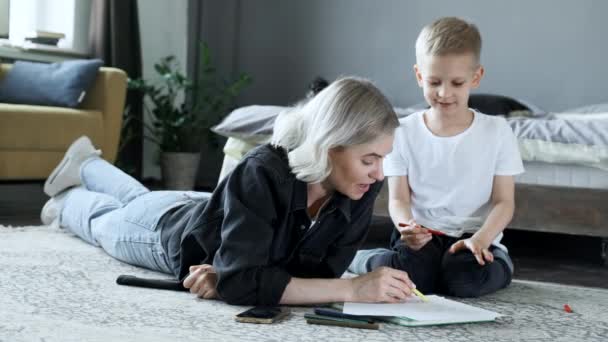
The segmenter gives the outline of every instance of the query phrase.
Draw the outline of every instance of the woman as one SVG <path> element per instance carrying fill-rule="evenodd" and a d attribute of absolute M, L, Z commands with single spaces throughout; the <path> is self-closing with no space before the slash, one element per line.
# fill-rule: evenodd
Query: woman
<path fill-rule="evenodd" d="M 303 304 L 342 301 L 377 302 L 394 302 L 407 298 L 413 285 L 405 272 L 384 268 L 353 279 L 339 279 L 367 234 L 375 198 L 383 183 L 382 160 L 392 149 L 393 134 L 398 122 L 390 103 L 369 81 L 355 78 L 343 78 L 334 82 L 301 107 L 281 114 L 277 119 L 271 143 L 252 150 L 218 186 L 212 194 L 174 191 L 151 191 L 101 158 L 88 139 L 81 138 L 73 144 L 45 184 L 45 192 L 54 197 L 43 207 L 42 218 L 47 222 L 58 219 L 59 224 L 93 245 L 101 246 L 111 256 L 128 263 L 172 274 L 183 281 L 183 286 L 203 298 L 219 298 L 231 304 L 252 305 Z"/>

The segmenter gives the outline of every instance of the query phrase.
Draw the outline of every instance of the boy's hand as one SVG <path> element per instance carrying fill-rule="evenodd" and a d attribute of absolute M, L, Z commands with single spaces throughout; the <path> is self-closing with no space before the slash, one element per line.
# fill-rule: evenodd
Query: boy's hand
<path fill-rule="evenodd" d="M 449 252 L 453 254 L 458 251 L 466 249 L 470 250 L 475 257 L 477 261 L 481 266 L 485 265 L 485 261 L 489 262 L 493 262 L 493 254 L 489 250 L 487 246 L 483 246 L 483 244 L 473 237 L 461 240 L 456 242 L 450 247 Z"/>
<path fill-rule="evenodd" d="M 184 287 L 190 289 L 190 293 L 196 294 L 199 298 L 212 299 L 219 298 L 216 289 L 217 279 L 217 275 L 212 265 L 206 264 L 201 265 L 194 265 L 189 267 L 189 275 L 184 279 L 183 284 Z"/>
<path fill-rule="evenodd" d="M 410 248 L 415 251 L 419 250 L 427 244 L 432 238 L 432 234 L 428 230 L 423 228 L 419 225 L 412 219 L 406 223 L 405 227 L 397 227 L 401 234 L 401 240 Z"/>

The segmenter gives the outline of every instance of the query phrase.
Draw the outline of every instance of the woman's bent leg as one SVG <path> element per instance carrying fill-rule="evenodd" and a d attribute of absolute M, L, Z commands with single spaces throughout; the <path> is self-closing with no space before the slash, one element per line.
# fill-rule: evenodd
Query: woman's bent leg
<path fill-rule="evenodd" d="M 87 190 L 81 186 L 66 190 L 65 196 L 61 210 L 59 214 L 59 225 L 67 229 L 92 245 L 99 246 L 92 232 L 92 224 L 95 219 L 106 214 L 119 209 L 123 206 L 118 200 L 111 196 L 104 194 L 92 192 Z"/>
<path fill-rule="evenodd" d="M 82 165 L 80 169 L 80 178 L 82 183 L 88 190 L 109 195 L 119 200 L 121 203 L 126 204 L 138 197 L 149 192 L 147 188 L 135 179 L 113 165 L 98 157 L 93 157 L 86 160 Z"/>

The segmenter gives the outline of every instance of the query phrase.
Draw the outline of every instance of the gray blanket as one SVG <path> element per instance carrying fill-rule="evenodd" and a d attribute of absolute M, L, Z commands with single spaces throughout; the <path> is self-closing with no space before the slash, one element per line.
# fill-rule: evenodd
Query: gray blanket
<path fill-rule="evenodd" d="M 532 118 L 520 117 L 507 119 L 518 140 L 522 159 L 528 161 L 538 161 L 552 163 L 576 164 L 608 170 L 608 113 L 606 114 L 554 114 L 539 118 Z"/>

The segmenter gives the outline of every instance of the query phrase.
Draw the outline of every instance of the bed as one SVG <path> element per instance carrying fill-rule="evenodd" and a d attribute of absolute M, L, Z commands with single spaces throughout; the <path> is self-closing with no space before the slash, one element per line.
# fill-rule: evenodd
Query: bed
<path fill-rule="evenodd" d="M 496 114 L 502 111 L 509 113 L 505 117 L 517 136 L 526 172 L 516 177 L 516 212 L 508 228 L 531 231 L 596 237 L 602 240 L 600 254 L 603 262 L 608 266 L 608 106 L 597 105 L 570 110 L 564 113 L 547 113 L 526 102 L 523 108 L 515 106 L 494 108 L 494 112 L 482 107 L 481 112 Z M 224 158 L 220 179 L 225 176 L 248 150 L 269 140 L 275 116 L 287 107 L 267 106 L 247 106 L 235 110 L 219 125 L 212 130 L 229 138 L 224 148 Z M 374 214 L 378 216 L 388 216 L 386 186 L 380 194 L 375 204 Z M 421 108 L 417 106 L 395 109 L 402 118 Z M 490 103 L 497 101 L 495 95 Z"/>

